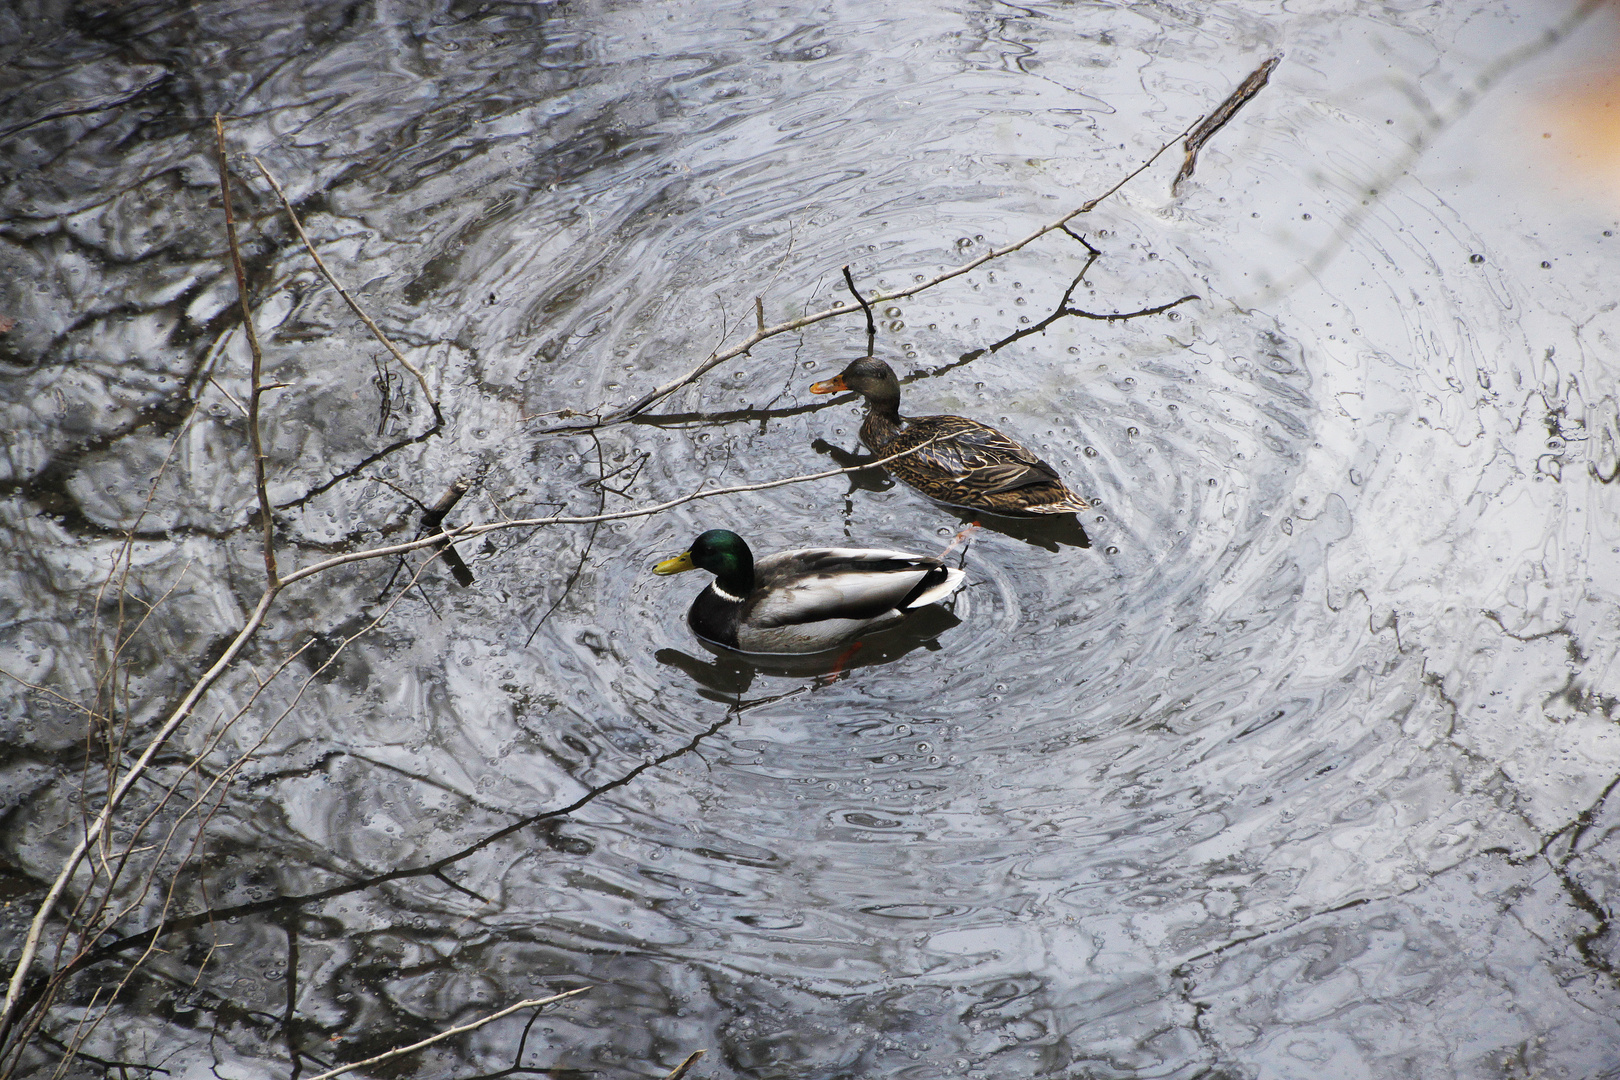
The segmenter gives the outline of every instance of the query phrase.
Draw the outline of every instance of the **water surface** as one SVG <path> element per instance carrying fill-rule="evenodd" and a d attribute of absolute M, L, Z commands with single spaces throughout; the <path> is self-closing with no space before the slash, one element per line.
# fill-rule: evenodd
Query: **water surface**
<path fill-rule="evenodd" d="M 200 708 L 136 804 L 204 755 L 186 790 L 217 802 L 199 847 L 166 851 L 107 941 L 182 914 L 215 913 L 165 934 L 85 1048 L 179 1076 L 308 1076 L 533 996 L 593 987 L 534 1022 L 523 1012 L 407 1061 L 400 1075 L 476 1076 L 515 1066 L 661 1077 L 697 1048 L 707 1077 L 1594 1077 L 1620 1074 L 1608 792 L 1619 774 L 1614 275 L 1618 208 L 1582 190 L 1533 112 L 1567 69 L 1601 61 L 1613 16 L 1528 0 L 1504 6 L 905 4 L 252 5 L 43 9 L 9 14 L 0 235 L 4 409 L 4 670 L 81 702 L 93 699 L 119 612 L 107 574 L 132 527 L 124 614 L 154 608 L 126 649 L 117 707 L 138 747 L 245 616 L 263 581 L 246 436 L 247 355 L 224 252 L 209 118 L 225 113 L 266 362 L 265 431 L 284 567 L 409 533 L 456 476 L 476 481 L 452 521 L 598 512 L 825 468 L 856 446 L 859 408 L 807 392 L 866 346 L 857 316 L 770 339 L 635 420 L 578 434 L 552 430 L 671 379 L 753 328 L 847 300 L 841 266 L 869 291 L 899 288 L 1022 235 L 1114 186 L 1277 51 L 1286 59 L 1172 197 L 1177 150 L 1072 226 L 1101 251 L 1072 300 L 1098 314 L 1200 297 L 1167 315 L 1116 322 L 1070 318 L 992 350 L 1054 311 L 1087 255 L 1061 232 L 924 294 L 880 306 L 877 348 L 905 378 L 904 409 L 981 417 L 1033 446 L 1099 507 L 1081 518 L 1090 546 L 1016 523 L 975 531 L 951 551 L 970 577 L 950 612 L 868 644 L 836 681 L 710 656 L 683 624 L 696 581 L 647 572 L 707 527 L 732 527 L 761 551 L 832 541 L 943 551 L 965 523 L 906 488 L 867 474 L 708 500 L 627 522 L 514 530 L 460 545 L 477 583 L 461 590 L 440 565 L 365 563 L 292 588 L 249 656 Z M 7 940 L 16 941 L 71 841 L 90 753 L 81 715 L 11 684 L 5 692 Z M 428 375 L 447 419 L 436 435 L 422 397 L 316 273 L 246 153 L 284 182 L 331 267 Z M 45 1028 L 64 1040 L 139 952 L 120 950 L 73 982 Z M 47 1076 L 57 1053 L 43 1040 L 24 1070 Z"/>

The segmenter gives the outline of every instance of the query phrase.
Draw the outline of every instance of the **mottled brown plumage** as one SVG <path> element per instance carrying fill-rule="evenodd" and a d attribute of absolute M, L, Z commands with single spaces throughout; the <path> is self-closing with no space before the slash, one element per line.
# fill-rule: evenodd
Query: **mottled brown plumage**
<path fill-rule="evenodd" d="M 878 457 L 886 457 L 933 440 L 931 444 L 884 466 L 893 475 L 932 499 L 949 505 L 1009 516 L 1060 514 L 1088 509 L 1090 504 L 1066 486 L 1053 468 L 1019 443 L 986 424 L 951 414 L 904 419 L 899 413 L 899 382 L 888 364 L 870 357 L 852 361 L 838 377 L 812 385 L 813 393 L 858 392 L 868 401 L 868 411 L 860 430 L 861 439 Z"/>

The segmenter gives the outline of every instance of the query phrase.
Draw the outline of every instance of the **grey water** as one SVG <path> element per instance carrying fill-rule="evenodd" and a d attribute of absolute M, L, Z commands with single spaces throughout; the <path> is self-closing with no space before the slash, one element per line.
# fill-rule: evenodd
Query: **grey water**
<path fill-rule="evenodd" d="M 905 379 L 903 411 L 979 417 L 1032 446 L 1098 507 L 1080 518 L 1087 544 L 1043 526 L 965 519 L 871 473 L 697 501 L 649 517 L 499 531 L 458 545 L 476 580 L 463 589 L 437 560 L 357 562 L 287 588 L 264 631 L 160 756 L 114 834 L 156 850 L 18 1063 L 18 1075 L 55 1076 L 64 1042 L 83 1042 L 67 1076 L 308 1077 L 529 999 L 589 986 L 365 1074 L 662 1077 L 699 1049 L 692 1078 L 1620 1077 L 1615 780 L 1620 777 L 1619 185 L 1591 170 L 1604 132 L 1579 128 L 1568 80 L 1613 67 L 1620 17 L 1567 3 L 890 3 L 467 2 L 104 4 L 60 0 L 0 11 L 0 544 L 0 940 L 8 978 L 29 920 L 106 785 L 110 725 L 125 767 L 246 618 L 265 581 L 245 420 L 250 361 L 225 245 L 211 117 L 223 113 L 266 381 L 263 425 L 282 570 L 413 536 L 420 510 L 469 477 L 452 523 L 593 514 L 831 468 L 857 447 L 858 405 L 808 393 L 867 346 L 841 267 L 868 293 L 905 287 L 1014 240 L 1113 188 L 1278 52 L 1284 60 L 1172 195 L 1179 146 L 1071 225 L 1101 256 L 1060 232 L 878 312 L 876 348 Z M 832 542 L 943 552 L 969 576 L 952 609 L 865 644 L 837 676 L 710 655 L 683 622 L 698 575 L 655 579 L 648 569 L 708 527 L 733 528 L 761 551 Z M 851 313 L 764 342 L 624 424 L 566 430 L 682 374 L 755 328 L 756 298 L 768 324 L 843 302 Z M 283 182 L 329 267 L 425 374 L 446 416 L 437 433 L 424 397 L 319 275 L 250 157 Z M 1072 305 L 1099 316 L 1199 297 L 1149 318 L 1044 320 L 1073 284 Z M 208 809 L 168 841 L 167 784 Z M 112 725 L 71 706 L 111 700 Z"/>

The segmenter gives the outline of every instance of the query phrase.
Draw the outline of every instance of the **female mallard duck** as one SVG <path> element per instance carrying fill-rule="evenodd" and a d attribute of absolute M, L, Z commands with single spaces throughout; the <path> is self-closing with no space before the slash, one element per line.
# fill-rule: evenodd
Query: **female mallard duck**
<path fill-rule="evenodd" d="M 1014 516 L 1061 514 L 1089 509 L 1090 504 L 1066 486 L 1053 468 L 1017 442 L 984 423 L 949 414 L 905 419 L 899 413 L 900 384 L 888 363 L 869 357 L 853 360 L 839 376 L 810 386 L 817 395 L 851 390 L 867 399 L 868 411 L 859 432 L 863 442 L 880 458 L 935 440 L 932 444 L 884 466 L 891 474 L 938 502 L 996 514 Z"/>
<path fill-rule="evenodd" d="M 769 555 L 755 562 L 746 542 L 728 530 L 710 530 L 698 536 L 687 552 L 654 565 L 653 573 L 667 576 L 700 567 L 714 574 L 716 579 L 695 598 L 688 612 L 688 623 L 699 637 L 735 650 L 754 653 L 811 653 L 835 648 L 900 620 L 906 611 L 945 599 L 960 587 L 966 575 L 934 558 L 890 550 L 831 548 L 791 550 Z"/>

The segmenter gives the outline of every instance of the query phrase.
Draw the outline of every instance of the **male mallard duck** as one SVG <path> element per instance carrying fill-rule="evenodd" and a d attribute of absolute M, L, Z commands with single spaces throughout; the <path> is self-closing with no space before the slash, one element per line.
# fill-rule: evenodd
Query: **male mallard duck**
<path fill-rule="evenodd" d="M 810 386 L 817 395 L 851 390 L 867 399 L 868 411 L 860 429 L 860 438 L 876 456 L 885 457 L 937 438 L 932 444 L 884 466 L 891 474 L 931 498 L 945 504 L 1009 516 L 1061 514 L 1085 510 L 1091 505 L 1065 485 L 1053 468 L 1022 445 L 986 424 L 950 414 L 903 419 L 899 413 L 900 384 L 888 363 L 869 357 L 853 360 L 839 376 Z"/>
<path fill-rule="evenodd" d="M 966 574 L 935 559 L 886 549 L 820 548 L 783 551 L 755 561 L 743 539 L 728 530 L 710 530 L 698 536 L 687 552 L 654 565 L 653 573 L 666 576 L 701 567 L 717 576 L 696 598 L 688 611 L 688 623 L 699 637 L 736 650 L 755 653 L 810 653 L 831 649 L 899 621 L 907 610 L 945 599 L 961 586 Z"/>

